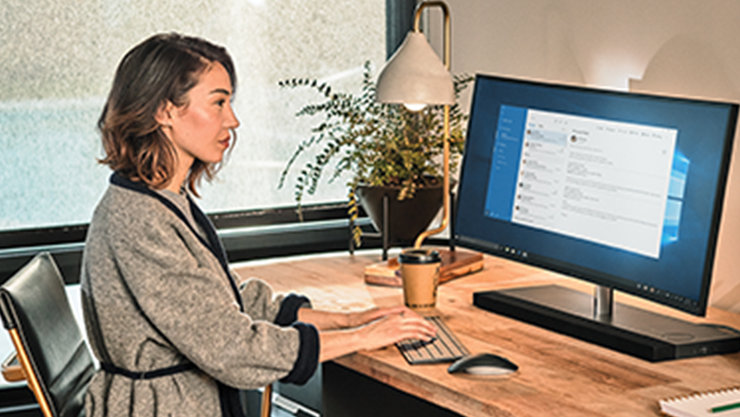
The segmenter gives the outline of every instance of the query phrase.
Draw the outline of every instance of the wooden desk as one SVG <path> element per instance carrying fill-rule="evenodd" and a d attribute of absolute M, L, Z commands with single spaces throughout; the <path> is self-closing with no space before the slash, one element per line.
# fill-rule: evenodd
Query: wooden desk
<path fill-rule="evenodd" d="M 438 308 L 449 326 L 472 353 L 491 352 L 505 356 L 519 365 L 520 371 L 508 376 L 485 379 L 448 374 L 446 364 L 409 366 L 395 347 L 347 355 L 334 362 L 399 390 L 466 416 L 612 416 L 660 416 L 657 399 L 740 384 L 740 353 L 652 363 L 485 311 L 472 306 L 472 293 L 476 291 L 526 285 L 556 283 L 591 292 L 589 285 L 535 268 L 487 256 L 484 271 L 443 284 L 438 291 Z M 403 302 L 401 289 L 365 285 L 362 278 L 363 267 L 379 260 L 379 254 L 367 255 L 339 255 L 252 265 L 244 264 L 236 269 L 242 278 L 257 276 L 269 282 L 277 291 L 292 291 L 308 295 L 316 308 L 338 311 L 346 311 L 374 306 L 398 305 Z M 688 320 L 702 321 L 623 294 L 616 294 L 617 301 L 640 306 Z M 710 308 L 707 317 L 709 321 L 740 328 L 740 315 Z"/>

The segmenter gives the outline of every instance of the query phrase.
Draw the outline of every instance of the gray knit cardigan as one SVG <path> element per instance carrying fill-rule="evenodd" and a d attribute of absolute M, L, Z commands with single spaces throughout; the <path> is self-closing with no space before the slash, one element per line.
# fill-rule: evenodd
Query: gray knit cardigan
<path fill-rule="evenodd" d="M 246 279 L 238 289 L 212 226 L 195 205 L 191 204 L 196 219 L 211 239 L 201 237 L 173 204 L 161 195 L 114 173 L 110 185 L 95 210 L 86 239 L 81 276 L 82 300 L 86 328 L 93 352 L 100 362 L 135 373 L 149 372 L 187 363 L 191 369 L 165 376 L 140 378 L 100 370 L 93 378 L 86 397 L 86 416 L 206 416 L 235 415 L 223 407 L 223 386 L 252 390 L 276 381 L 303 383 L 315 372 L 318 359 L 318 333 L 313 326 L 295 321 L 297 312 L 308 300 L 294 295 L 275 295 L 267 284 L 257 279 Z"/>

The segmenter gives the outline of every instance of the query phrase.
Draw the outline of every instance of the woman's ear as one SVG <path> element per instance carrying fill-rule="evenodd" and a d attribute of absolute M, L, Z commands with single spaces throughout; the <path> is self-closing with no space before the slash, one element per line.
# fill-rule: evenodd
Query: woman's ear
<path fill-rule="evenodd" d="M 170 127 L 172 124 L 172 114 L 175 107 L 171 101 L 168 100 L 161 104 L 155 115 L 155 119 L 160 126 L 166 127 Z"/>

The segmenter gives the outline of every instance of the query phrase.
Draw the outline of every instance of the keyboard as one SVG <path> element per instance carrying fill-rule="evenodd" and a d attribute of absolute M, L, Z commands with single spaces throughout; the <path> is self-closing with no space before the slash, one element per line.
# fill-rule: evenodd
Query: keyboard
<path fill-rule="evenodd" d="M 401 342 L 395 344 L 409 364 L 430 364 L 437 363 L 452 362 L 464 356 L 469 355 L 469 351 L 465 347 L 450 330 L 441 318 L 437 316 L 424 317 L 436 326 L 437 332 L 436 338 L 431 341 L 427 342 L 419 340 L 409 340 Z"/>

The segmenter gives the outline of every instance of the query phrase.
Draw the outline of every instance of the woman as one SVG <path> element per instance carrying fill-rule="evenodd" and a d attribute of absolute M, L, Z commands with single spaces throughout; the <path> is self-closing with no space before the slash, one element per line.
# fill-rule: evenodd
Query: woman
<path fill-rule="evenodd" d="M 362 349 L 374 349 L 409 338 L 430 339 L 435 331 L 424 319 L 402 307 L 377 309 L 347 314 L 311 310 L 309 299 L 296 295 L 274 295 L 268 285 L 254 278 L 241 283 L 229 269 L 225 253 L 211 223 L 190 198 L 201 178 L 211 179 L 229 146 L 233 146 L 233 131 L 239 124 L 231 107 L 236 82 L 233 63 L 226 50 L 201 39 L 172 34 L 153 36 L 132 49 L 120 63 L 106 104 L 99 121 L 105 155 L 102 161 L 113 169 L 109 187 L 94 212 L 86 240 L 81 278 L 84 316 L 89 340 L 102 369 L 93 377 L 86 399 L 87 416 L 155 415 L 170 416 L 241 416 L 237 389 L 253 389 L 277 381 L 304 383 L 315 371 L 317 363 Z"/>

